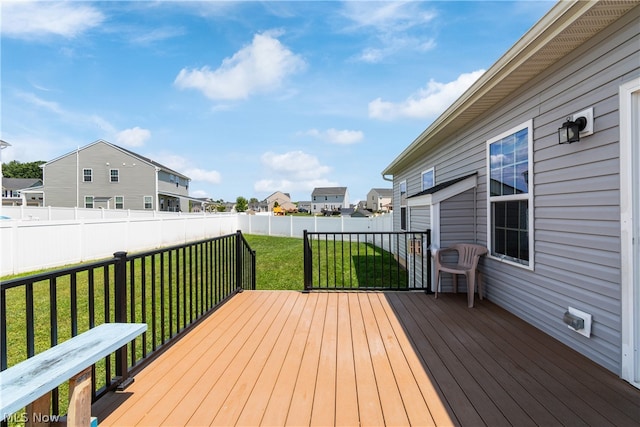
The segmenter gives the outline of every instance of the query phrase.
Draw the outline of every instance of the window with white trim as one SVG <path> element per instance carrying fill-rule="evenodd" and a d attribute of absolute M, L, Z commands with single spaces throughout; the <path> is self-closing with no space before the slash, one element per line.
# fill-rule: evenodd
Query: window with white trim
<path fill-rule="evenodd" d="M 115 196 L 115 209 L 123 209 L 124 207 L 124 197 L 122 196 Z"/>
<path fill-rule="evenodd" d="M 422 190 L 425 190 L 434 186 L 435 184 L 435 178 L 434 169 L 433 167 L 423 172 L 422 172 L 421 176 Z"/>
<path fill-rule="evenodd" d="M 115 183 L 119 182 L 119 170 L 117 169 L 110 169 L 110 181 L 111 183 Z"/>
<path fill-rule="evenodd" d="M 84 168 L 83 171 L 83 182 L 92 182 L 92 169 L 88 168 Z"/>
<path fill-rule="evenodd" d="M 153 197 L 151 196 L 144 196 L 144 209 L 153 209 Z"/>
<path fill-rule="evenodd" d="M 533 132 L 532 121 L 529 121 L 487 141 L 488 175 L 488 181 L 487 185 L 489 189 L 488 206 L 488 243 L 491 256 L 519 265 L 532 267 L 532 250 L 533 246 L 532 237 L 533 210 L 532 205 L 533 193 L 531 185 Z"/>
<path fill-rule="evenodd" d="M 87 208 L 94 208 L 94 197 L 92 196 L 85 196 L 84 199 L 84 207 Z"/>
<path fill-rule="evenodd" d="M 406 181 L 402 181 L 400 184 L 400 219 L 401 223 L 400 226 L 401 230 L 407 230 L 407 185 Z"/>

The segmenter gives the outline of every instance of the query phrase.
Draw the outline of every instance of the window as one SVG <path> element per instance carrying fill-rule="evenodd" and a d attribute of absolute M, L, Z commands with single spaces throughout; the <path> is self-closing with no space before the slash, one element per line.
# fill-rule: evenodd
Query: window
<path fill-rule="evenodd" d="M 407 230 L 407 205 L 406 207 L 407 199 L 407 194 L 406 181 L 402 181 L 400 184 L 400 218 L 401 224 L 400 226 L 401 230 Z"/>
<path fill-rule="evenodd" d="M 144 209 L 153 209 L 153 200 L 152 196 L 144 196 Z"/>
<path fill-rule="evenodd" d="M 124 197 L 122 196 L 115 196 L 115 209 L 123 209 L 124 207 Z"/>
<path fill-rule="evenodd" d="M 533 246 L 531 229 L 533 216 L 532 201 L 532 189 L 529 184 L 532 158 L 532 120 L 486 142 L 488 146 L 488 186 L 489 190 L 488 205 L 488 230 L 490 255 L 512 263 L 532 267 L 532 252 Z"/>
<path fill-rule="evenodd" d="M 86 168 L 84 169 L 83 170 L 83 182 L 92 182 L 92 169 Z"/>
<path fill-rule="evenodd" d="M 110 182 L 115 183 L 119 182 L 119 170 L 117 169 L 110 169 Z"/>
<path fill-rule="evenodd" d="M 94 208 L 94 197 L 92 196 L 85 196 L 84 199 L 84 204 L 85 208 Z"/>
<path fill-rule="evenodd" d="M 435 185 L 435 181 L 434 168 L 432 168 L 423 172 L 422 173 L 422 180 L 421 178 L 422 186 L 422 190 L 425 190 L 434 186 Z"/>

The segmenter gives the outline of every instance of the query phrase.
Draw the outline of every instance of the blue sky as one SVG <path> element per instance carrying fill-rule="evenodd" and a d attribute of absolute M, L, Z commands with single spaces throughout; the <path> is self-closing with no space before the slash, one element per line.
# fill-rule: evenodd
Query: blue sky
<path fill-rule="evenodd" d="M 370 188 L 390 188 L 392 183 L 382 180 L 381 171 L 555 4 L 550 1 L 491 2 L 479 1 L 408 2 L 356 1 L 217 1 L 37 2 L 3 0 L 1 6 L 1 107 L 0 138 L 13 145 L 2 152 L 3 162 L 50 160 L 101 138 L 146 156 L 191 177 L 190 195 L 233 201 L 239 196 L 262 199 L 276 191 L 289 192 L 294 201 L 308 200 L 314 187 L 347 186 L 352 203 L 365 197 Z"/>

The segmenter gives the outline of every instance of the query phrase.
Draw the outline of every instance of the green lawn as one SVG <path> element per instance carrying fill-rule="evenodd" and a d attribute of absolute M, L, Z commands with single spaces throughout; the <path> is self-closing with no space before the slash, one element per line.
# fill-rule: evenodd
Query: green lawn
<path fill-rule="evenodd" d="M 258 235 L 244 235 L 247 241 L 252 249 L 256 251 L 256 288 L 260 290 L 300 290 L 304 289 L 303 264 L 303 240 L 300 238 L 278 237 Z"/>

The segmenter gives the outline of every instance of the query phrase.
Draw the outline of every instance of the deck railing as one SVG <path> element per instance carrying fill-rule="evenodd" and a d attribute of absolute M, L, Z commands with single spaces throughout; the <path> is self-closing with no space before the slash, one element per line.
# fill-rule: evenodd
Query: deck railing
<path fill-rule="evenodd" d="M 103 323 L 114 322 L 135 322 L 148 324 L 148 330 L 143 335 L 93 367 L 93 400 L 127 381 L 130 375 L 139 370 L 172 343 L 234 294 L 244 289 L 255 289 L 255 254 L 239 230 L 233 234 L 132 255 L 117 251 L 112 259 L 11 280 L 0 283 L 0 371 L 5 369 L 69 338 Z M 66 392 L 55 389 L 52 398 L 52 414 L 59 414 L 59 406 Z"/>
<path fill-rule="evenodd" d="M 424 290 L 431 293 L 431 264 L 429 248 L 431 236 L 430 229 L 423 232 L 311 232 L 305 230 L 303 235 L 304 247 L 304 286 L 307 291 L 316 290 Z"/>

